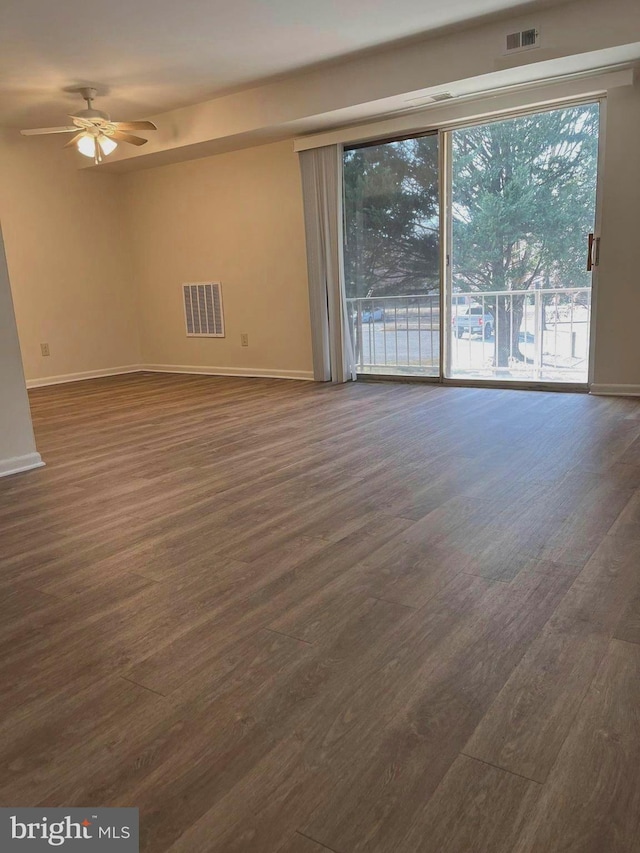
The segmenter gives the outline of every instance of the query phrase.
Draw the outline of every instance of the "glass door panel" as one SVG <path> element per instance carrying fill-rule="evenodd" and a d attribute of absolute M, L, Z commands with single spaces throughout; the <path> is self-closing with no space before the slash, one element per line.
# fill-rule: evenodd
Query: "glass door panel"
<path fill-rule="evenodd" d="M 440 270 L 439 149 L 437 133 L 415 138 L 356 147 L 344 151 L 344 250 L 345 284 L 349 319 L 358 373 L 431 376 L 440 377 Z"/>
<path fill-rule="evenodd" d="M 483 380 L 587 383 L 588 379 L 591 308 L 591 274 L 586 268 L 588 237 L 594 231 L 598 155 L 599 107 L 597 103 L 551 110 L 451 131 L 451 239 L 449 281 L 448 377 Z"/>

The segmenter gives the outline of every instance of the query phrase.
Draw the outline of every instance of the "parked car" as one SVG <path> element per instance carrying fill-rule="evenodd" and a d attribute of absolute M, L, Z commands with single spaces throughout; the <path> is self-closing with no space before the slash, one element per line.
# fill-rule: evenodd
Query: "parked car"
<path fill-rule="evenodd" d="M 371 309 L 363 309 L 361 314 L 362 322 L 366 323 L 382 321 L 384 320 L 384 308 L 379 307 Z"/>
<path fill-rule="evenodd" d="M 452 320 L 453 334 L 459 338 L 466 332 L 470 335 L 475 334 L 482 335 L 485 339 L 491 337 L 493 330 L 493 319 L 492 315 L 484 313 L 482 306 L 471 306 L 462 312 L 455 314 Z"/>
<path fill-rule="evenodd" d="M 453 294 L 451 298 L 451 303 L 453 306 L 464 305 L 468 305 L 470 297 L 466 295 Z"/>

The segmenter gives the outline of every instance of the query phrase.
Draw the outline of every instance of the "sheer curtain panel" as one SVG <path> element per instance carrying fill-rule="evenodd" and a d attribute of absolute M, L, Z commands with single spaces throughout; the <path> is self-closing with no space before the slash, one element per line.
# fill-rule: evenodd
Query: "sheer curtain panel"
<path fill-rule="evenodd" d="M 345 296 L 343 267 L 342 212 L 342 146 L 333 145 L 300 152 L 307 255 L 314 378 L 318 381 L 341 383 L 356 379 L 355 363 Z"/>

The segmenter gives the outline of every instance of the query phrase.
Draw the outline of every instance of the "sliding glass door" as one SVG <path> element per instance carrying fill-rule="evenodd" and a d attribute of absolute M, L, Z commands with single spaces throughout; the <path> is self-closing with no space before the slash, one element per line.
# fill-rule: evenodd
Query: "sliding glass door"
<path fill-rule="evenodd" d="M 598 103 L 561 108 L 455 130 L 450 133 L 451 190 L 450 195 L 451 233 L 448 303 L 450 321 L 446 376 L 453 378 L 517 381 L 586 383 L 588 379 L 591 299 L 591 273 L 586 264 L 589 235 L 594 233 L 598 156 L 599 110 Z"/>
<path fill-rule="evenodd" d="M 598 243 L 595 232 L 599 134 L 599 103 L 566 106 L 417 137 L 365 145 L 344 151 L 344 255 L 347 305 L 358 373 L 424 376 L 446 380 L 587 384 L 589 377 L 592 263 L 597 263 Z M 441 221 L 441 195 L 445 200 Z M 440 161 L 446 164 L 441 176 Z"/>
<path fill-rule="evenodd" d="M 440 330 L 441 326 L 440 283 L 439 147 L 437 133 L 414 138 L 357 147 L 344 151 L 344 256 L 347 305 L 358 372 L 440 377 Z"/>

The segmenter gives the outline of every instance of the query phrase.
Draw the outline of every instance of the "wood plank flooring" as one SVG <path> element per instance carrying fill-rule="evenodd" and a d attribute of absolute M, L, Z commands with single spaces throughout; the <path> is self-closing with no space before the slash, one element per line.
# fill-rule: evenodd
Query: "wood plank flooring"
<path fill-rule="evenodd" d="M 136 806 L 140 808 L 141 850 L 149 853 L 632 853 L 640 848 L 640 402 L 623 398 L 371 382 L 334 386 L 289 381 L 137 374 L 34 390 L 30 394 L 38 446 L 47 467 L 0 480 L 0 806 Z"/>

